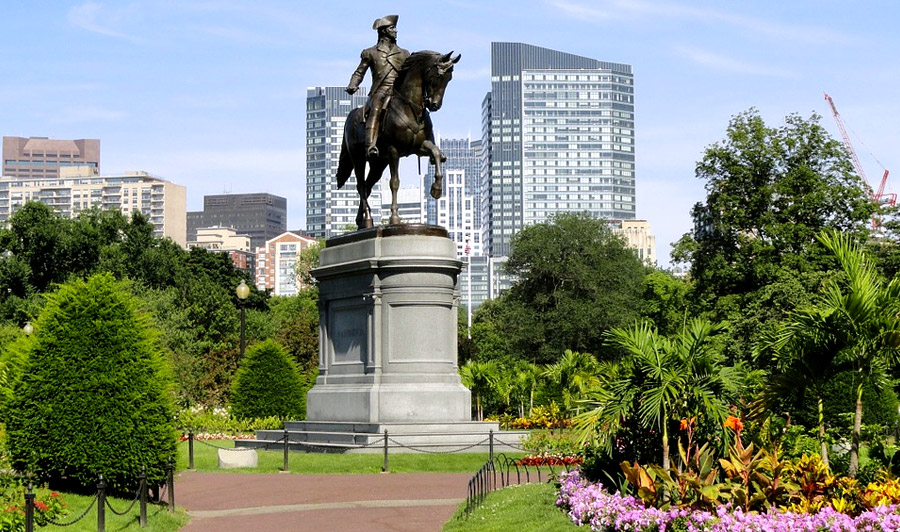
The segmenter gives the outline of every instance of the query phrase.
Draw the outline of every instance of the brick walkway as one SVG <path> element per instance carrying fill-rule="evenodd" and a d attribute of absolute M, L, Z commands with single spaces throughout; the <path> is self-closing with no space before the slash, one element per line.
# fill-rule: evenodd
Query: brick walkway
<path fill-rule="evenodd" d="M 436 473 L 347 475 L 252 474 L 183 472 L 177 476 L 175 484 L 176 504 L 185 508 L 193 518 L 182 532 L 295 532 L 318 531 L 362 532 L 439 532 L 465 498 L 470 474 L 440 474 Z"/>

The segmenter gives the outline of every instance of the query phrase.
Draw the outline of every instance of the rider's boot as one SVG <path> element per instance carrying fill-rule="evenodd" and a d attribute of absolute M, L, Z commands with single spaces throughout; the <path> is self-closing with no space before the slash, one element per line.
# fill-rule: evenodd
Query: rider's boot
<path fill-rule="evenodd" d="M 366 154 L 367 159 L 371 161 L 378 158 L 379 152 L 376 145 L 377 141 L 377 130 L 378 124 L 374 117 L 370 117 L 370 118 L 366 125 L 366 145 L 367 149 Z"/>

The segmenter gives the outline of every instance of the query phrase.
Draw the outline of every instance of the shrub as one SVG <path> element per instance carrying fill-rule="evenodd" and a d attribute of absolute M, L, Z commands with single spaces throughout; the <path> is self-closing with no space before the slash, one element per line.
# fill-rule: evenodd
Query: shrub
<path fill-rule="evenodd" d="M 261 418 L 273 416 L 284 418 L 302 416 L 305 404 L 305 389 L 303 377 L 287 352 L 278 344 L 272 340 L 266 340 L 248 350 L 235 376 L 231 390 L 231 412 L 237 418 Z"/>
<path fill-rule="evenodd" d="M 584 450 L 584 444 L 580 442 L 578 433 L 573 430 L 566 431 L 536 430 L 530 433 L 522 442 L 523 449 L 534 454 L 581 455 Z"/>
<path fill-rule="evenodd" d="M 248 418 L 238 419 L 233 416 L 225 409 L 220 407 L 212 408 L 198 407 L 180 410 L 177 415 L 176 422 L 182 433 L 182 439 L 186 438 L 189 431 L 193 431 L 195 438 L 202 439 L 224 439 L 253 437 L 253 431 L 279 429 L 283 427 L 283 420 L 274 416 L 263 418 Z"/>
<path fill-rule="evenodd" d="M 175 458 L 176 438 L 173 421 L 172 376 L 163 358 L 154 348 L 154 339 L 146 317 L 137 312 L 135 299 L 109 274 L 99 274 L 85 281 L 80 280 L 61 286 L 57 292 L 48 296 L 47 304 L 37 321 L 21 377 L 5 410 L 8 433 L 8 447 L 13 467 L 21 471 L 30 470 L 46 477 L 52 484 L 68 488 L 93 490 L 99 474 L 103 475 L 111 491 L 123 493 L 136 489 L 141 468 L 146 465 L 149 481 L 162 482 L 169 459 Z"/>

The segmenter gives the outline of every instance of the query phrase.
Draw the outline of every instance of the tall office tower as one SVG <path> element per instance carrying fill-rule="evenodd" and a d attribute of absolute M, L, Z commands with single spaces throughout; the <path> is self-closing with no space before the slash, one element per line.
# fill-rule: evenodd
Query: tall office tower
<path fill-rule="evenodd" d="M 457 245 L 458 255 L 462 258 L 465 245 L 469 246 L 471 255 L 478 256 L 482 255 L 481 198 L 481 184 L 482 144 L 480 140 L 472 141 L 468 139 L 441 139 L 438 143 L 447 160 L 443 165 L 444 176 L 442 197 L 437 201 L 430 196 L 430 187 L 434 180 L 434 166 L 430 164 L 424 178 L 422 189 L 425 195 L 426 223 L 443 226 Z"/>
<path fill-rule="evenodd" d="M 480 198 L 482 153 L 481 149 L 482 141 L 459 138 L 439 138 L 438 143 L 440 148 L 447 160 L 442 165 L 445 175 L 450 170 L 462 170 L 465 175 L 465 194 L 475 198 Z M 429 163 L 424 179 L 424 186 L 426 219 L 428 224 L 437 224 L 438 201 L 431 197 L 430 188 L 433 182 L 435 167 Z M 475 208 L 480 210 L 480 205 Z"/>
<path fill-rule="evenodd" d="M 197 232 L 198 228 L 225 227 L 232 228 L 239 234 L 250 236 L 250 250 L 264 245 L 266 241 L 279 235 L 286 231 L 287 223 L 287 198 L 267 193 L 248 193 L 245 194 L 204 195 L 203 211 L 187 212 L 187 240 L 194 241 L 198 240 Z"/>
<path fill-rule="evenodd" d="M 398 213 L 403 224 L 420 224 L 424 223 L 422 189 L 419 187 L 411 187 L 407 188 L 400 188 L 397 195 L 398 207 Z M 382 208 L 382 212 L 389 216 L 391 205 L 391 194 L 384 194 Z"/>
<path fill-rule="evenodd" d="M 170 238 L 182 247 L 186 246 L 186 188 L 141 171 L 103 176 L 97 176 L 93 166 L 61 167 L 59 176 L 24 178 L 4 176 L 0 179 L 0 224 L 5 224 L 13 213 L 27 201 L 39 201 L 49 206 L 65 217 L 74 217 L 84 210 L 94 208 L 119 210 L 129 218 L 134 211 L 145 214 L 153 226 L 155 235 Z"/>
<path fill-rule="evenodd" d="M 521 43 L 496 43 L 492 45 L 491 92 L 484 98 L 482 111 L 485 151 L 488 161 L 484 177 L 482 212 L 486 245 L 491 256 L 508 255 L 512 236 L 525 226 L 547 220 L 554 212 L 588 212 L 598 217 L 633 220 L 635 212 L 634 123 L 633 77 L 630 65 L 606 62 Z"/>
<path fill-rule="evenodd" d="M 2 175 L 23 178 L 51 178 L 60 176 L 60 168 L 76 166 L 92 167 L 95 173 L 99 173 L 100 157 L 100 141 L 96 139 L 61 140 L 38 137 L 4 137 L 2 144 Z"/>
<path fill-rule="evenodd" d="M 327 238 L 343 233 L 348 226 L 355 226 L 359 202 L 355 176 L 351 177 L 341 190 L 337 188 L 336 177 L 346 117 L 352 109 L 365 105 L 367 100 L 365 87 L 361 87 L 354 95 L 348 95 L 342 87 L 309 87 L 307 93 L 306 136 L 306 230 L 309 235 L 318 238 Z M 382 198 L 382 184 L 386 177 L 373 188 L 369 201 L 373 219 L 376 224 L 380 223 Z"/>

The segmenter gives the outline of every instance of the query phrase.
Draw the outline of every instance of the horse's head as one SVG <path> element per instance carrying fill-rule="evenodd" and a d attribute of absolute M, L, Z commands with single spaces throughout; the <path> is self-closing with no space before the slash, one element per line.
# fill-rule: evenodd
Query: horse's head
<path fill-rule="evenodd" d="M 423 77 L 423 81 L 424 103 L 425 107 L 431 111 L 436 111 L 440 109 L 445 89 L 451 79 L 454 66 L 460 59 L 461 55 L 457 54 L 455 58 L 451 58 L 453 51 L 441 56 L 436 56 L 435 61 L 428 68 Z"/>

